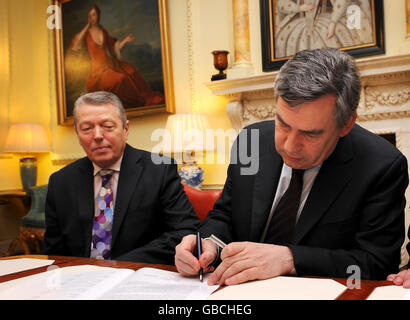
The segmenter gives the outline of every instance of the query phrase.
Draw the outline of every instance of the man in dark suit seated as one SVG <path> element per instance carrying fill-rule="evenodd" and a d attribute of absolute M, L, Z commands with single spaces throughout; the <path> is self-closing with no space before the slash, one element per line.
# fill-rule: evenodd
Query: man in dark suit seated
<path fill-rule="evenodd" d="M 394 146 L 382 138 L 355 124 L 361 89 L 361 82 L 354 61 L 348 54 L 336 49 L 300 51 L 282 67 L 275 81 L 276 119 L 253 124 L 243 129 L 233 147 L 225 185 L 221 196 L 200 226 L 201 235 L 205 238 L 213 234 L 228 244 L 220 253 L 219 260 L 217 250 L 211 241 L 203 240 L 203 253 L 198 261 L 191 252 L 195 246 L 194 236 L 186 236 L 176 248 L 175 264 L 182 275 L 193 275 L 202 267 L 205 272 L 215 270 L 208 280 L 208 284 L 223 283 L 229 285 L 288 274 L 303 276 L 346 277 L 353 276 L 365 279 L 386 279 L 387 275 L 398 271 L 400 252 L 404 237 L 404 222 L 405 190 L 408 184 L 407 160 Z M 250 163 L 238 162 L 252 150 Z"/>
<path fill-rule="evenodd" d="M 175 246 L 181 241 L 182 237 L 195 231 L 199 221 L 185 193 L 176 169 L 176 164 L 155 164 L 151 153 L 133 148 L 126 143 L 129 132 L 129 124 L 122 104 L 118 97 L 108 92 L 94 92 L 82 96 L 76 101 L 73 113 L 75 129 L 80 143 L 88 157 L 80 159 L 50 176 L 46 204 L 46 230 L 43 245 L 43 253 L 51 255 L 73 256 L 167 264 L 173 264 Z"/>

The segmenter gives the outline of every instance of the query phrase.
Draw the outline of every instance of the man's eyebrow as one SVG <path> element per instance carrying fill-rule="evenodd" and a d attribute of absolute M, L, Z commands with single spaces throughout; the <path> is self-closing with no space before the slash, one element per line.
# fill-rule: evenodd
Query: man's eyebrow
<path fill-rule="evenodd" d="M 276 116 L 280 122 L 286 126 L 290 127 L 281 117 L 276 111 Z"/>
<path fill-rule="evenodd" d="M 298 131 L 304 134 L 315 135 L 319 135 L 323 133 L 325 131 L 322 129 L 315 129 L 311 130 L 300 130 Z"/>
<path fill-rule="evenodd" d="M 300 132 L 304 134 L 313 135 L 319 135 L 323 133 L 325 131 L 322 129 L 313 129 L 311 130 L 297 130 Z M 277 112 L 276 115 L 279 121 L 284 125 L 288 127 L 292 127 L 286 123 Z"/>

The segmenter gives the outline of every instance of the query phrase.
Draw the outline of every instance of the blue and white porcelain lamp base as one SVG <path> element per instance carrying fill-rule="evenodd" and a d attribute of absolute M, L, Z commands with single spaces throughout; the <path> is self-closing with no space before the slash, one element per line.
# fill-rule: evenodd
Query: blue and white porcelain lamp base
<path fill-rule="evenodd" d="M 200 167 L 194 162 L 195 163 L 184 163 L 178 171 L 179 174 L 183 183 L 197 189 L 200 189 L 202 185 L 204 178 L 204 172 L 202 168 Z"/>
<path fill-rule="evenodd" d="M 204 178 L 204 170 L 198 166 L 194 158 L 196 153 L 192 152 L 185 152 L 184 155 L 183 163 L 178 172 L 180 176 L 183 183 L 194 188 L 199 189 L 201 188 Z"/>

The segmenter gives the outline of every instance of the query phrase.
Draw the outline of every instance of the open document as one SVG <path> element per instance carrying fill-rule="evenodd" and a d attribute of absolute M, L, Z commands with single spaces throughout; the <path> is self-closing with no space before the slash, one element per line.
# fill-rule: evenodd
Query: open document
<path fill-rule="evenodd" d="M 259 280 L 226 287 L 216 292 L 208 298 L 212 300 L 334 300 L 347 289 L 347 287 L 333 280 L 292 277 L 281 276 L 264 280 Z"/>
<path fill-rule="evenodd" d="M 129 269 L 121 269 L 87 265 L 58 268 L 42 273 L 6 282 L 0 284 L 0 300 L 8 299 L 17 300 L 53 299 L 66 300 L 123 299 L 160 300 L 202 300 L 208 298 L 211 293 L 216 290 L 219 286 L 208 286 L 206 277 L 202 283 L 197 278 L 186 278 L 177 273 L 153 268 L 143 268 L 136 271 Z"/>
<path fill-rule="evenodd" d="M 54 260 L 39 259 L 31 258 L 19 258 L 21 259 L 0 260 L 0 276 L 28 270 L 46 266 L 53 264 Z"/>
<path fill-rule="evenodd" d="M 369 296 L 366 300 L 410 300 L 410 289 L 406 289 L 401 286 L 391 285 L 389 286 L 377 287 Z"/>

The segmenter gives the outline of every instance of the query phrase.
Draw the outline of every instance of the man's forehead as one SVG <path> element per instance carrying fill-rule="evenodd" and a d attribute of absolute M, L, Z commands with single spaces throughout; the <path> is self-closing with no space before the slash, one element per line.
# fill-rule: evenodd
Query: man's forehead
<path fill-rule="evenodd" d="M 317 127 L 311 126 L 303 128 L 296 128 L 299 132 L 311 134 L 316 134 L 318 135 L 324 132 L 325 131 L 324 128 L 316 126 Z M 281 122 L 284 125 L 290 127 L 288 128 L 292 128 L 292 125 L 289 124 L 281 118 L 278 112 L 276 112 L 276 115 L 277 121 Z"/>
<path fill-rule="evenodd" d="M 301 131 L 311 132 L 323 131 L 324 128 L 334 123 L 336 126 L 336 122 L 334 116 L 334 102 L 333 98 L 328 97 L 319 101 L 311 101 L 293 107 L 284 100 L 279 97 L 276 106 L 276 117 L 279 122 L 290 127 L 294 127 Z M 315 105 L 317 102 L 321 105 Z"/>
<path fill-rule="evenodd" d="M 83 108 L 84 107 L 97 108 L 95 109 L 102 108 L 115 108 L 115 105 L 111 103 L 88 103 L 84 102 L 84 103 L 79 104 L 78 109 L 79 107 L 79 110 Z"/>
<path fill-rule="evenodd" d="M 115 106 L 111 105 L 113 109 L 110 108 L 110 105 L 84 105 L 85 106 L 92 107 L 86 110 L 79 108 L 77 112 L 77 123 L 79 124 L 83 123 L 96 122 L 107 122 L 105 121 L 121 122 L 121 118 L 116 110 Z M 112 110 L 106 110 L 109 108 Z"/>
<path fill-rule="evenodd" d="M 110 104 L 91 104 L 83 103 L 85 104 L 80 104 L 78 108 L 77 113 L 78 119 L 80 116 L 85 117 L 89 116 L 92 117 L 97 112 L 99 116 L 103 116 L 105 115 L 112 118 L 112 113 L 115 112 L 118 116 L 118 118 L 120 118 L 115 106 L 116 105 Z"/>

